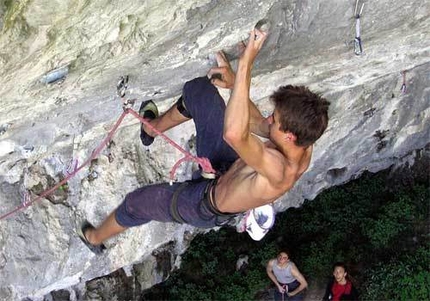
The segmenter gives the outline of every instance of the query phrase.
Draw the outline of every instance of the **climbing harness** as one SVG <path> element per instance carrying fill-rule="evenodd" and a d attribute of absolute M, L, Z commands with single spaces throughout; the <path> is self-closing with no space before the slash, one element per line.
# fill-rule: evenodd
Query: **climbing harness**
<path fill-rule="evenodd" d="M 211 200 L 215 200 L 215 190 L 217 182 L 217 179 L 213 180 L 210 180 L 207 185 L 205 189 L 204 194 L 199 206 L 199 212 L 201 213 L 209 211 L 215 216 L 215 225 L 218 226 L 231 225 L 235 224 L 235 218 L 241 213 L 227 213 L 221 212 Z M 193 180 L 196 181 L 202 181 L 200 180 Z M 201 215 L 200 218 L 204 219 Z"/>
<path fill-rule="evenodd" d="M 400 91 L 403 93 L 401 94 L 405 94 L 407 90 L 406 87 L 406 72 L 408 71 L 404 70 L 406 71 L 402 71 L 401 73 L 403 81 L 402 85 L 400 89 Z"/>
<path fill-rule="evenodd" d="M 354 16 L 356 20 L 356 35 L 354 41 L 354 51 L 356 55 L 361 55 L 363 51 L 362 46 L 362 44 L 360 34 L 360 18 L 363 10 L 364 4 L 363 2 L 359 11 L 358 10 L 359 0 L 356 0 L 356 4 L 355 9 Z"/>
<path fill-rule="evenodd" d="M 127 99 L 127 104 L 123 108 L 124 110 L 108 134 L 106 138 L 102 141 L 98 147 L 94 149 L 88 159 L 87 159 L 78 167 L 76 162 L 71 164 L 70 172 L 66 173 L 64 178 L 53 187 L 43 192 L 32 201 L 28 190 L 22 191 L 21 195 L 23 199 L 22 204 L 11 211 L 0 216 L 0 220 L 4 219 L 42 199 L 54 192 L 62 186 L 67 183 L 68 180 L 74 176 L 100 154 L 103 149 L 112 141 L 112 138 L 127 114 L 131 114 L 163 138 L 170 144 L 184 154 L 184 157 L 175 164 L 170 173 L 170 183 L 172 184 L 177 167 L 184 161 L 194 161 L 199 164 L 202 169 L 202 173 L 209 174 L 215 174 L 216 172 L 212 167 L 209 159 L 194 156 L 182 148 L 176 143 L 161 132 L 156 129 L 146 120 L 135 111 L 128 107 L 130 103 Z M 124 95 L 120 98 L 124 99 L 127 86 L 128 76 L 122 77 L 117 86 L 118 95 Z"/>
<path fill-rule="evenodd" d="M 214 190 L 212 189 L 216 184 L 216 180 L 208 181 L 204 191 L 203 196 L 199 204 L 198 211 L 201 219 L 207 221 L 211 220 L 215 217 L 215 222 L 213 223 L 217 226 L 222 226 L 227 224 L 231 222 L 238 214 L 224 213 L 218 211 L 216 207 L 211 203 L 209 194 L 213 194 Z M 203 181 L 201 178 L 200 179 L 187 181 L 179 184 L 172 196 L 170 206 L 170 214 L 174 221 L 178 223 L 187 223 L 187 221 L 183 218 L 179 212 L 178 207 L 178 200 L 179 196 L 182 192 L 190 183 Z M 208 212 L 208 211 L 214 215 L 209 217 L 204 217 L 203 215 Z"/>

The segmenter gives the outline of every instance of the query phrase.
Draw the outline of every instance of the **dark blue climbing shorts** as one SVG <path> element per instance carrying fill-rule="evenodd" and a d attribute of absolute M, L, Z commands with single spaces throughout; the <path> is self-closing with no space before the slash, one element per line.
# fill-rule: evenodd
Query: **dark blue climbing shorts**
<path fill-rule="evenodd" d="M 196 227 L 205 228 L 210 228 L 223 225 L 233 219 L 235 214 L 224 214 L 220 212 L 210 204 L 207 194 L 211 185 L 214 185 L 214 180 L 200 179 L 196 181 L 190 181 L 179 183 L 174 183 L 172 186 L 166 183 L 151 185 L 140 188 L 128 194 L 122 204 L 117 208 L 115 217 L 118 223 L 125 227 L 131 227 L 141 225 L 149 222 L 153 220 L 163 222 L 174 222 L 190 224 Z"/>
<path fill-rule="evenodd" d="M 164 222 L 183 222 L 197 227 L 210 228 L 221 224 L 233 215 L 224 215 L 218 211 L 208 202 L 206 194 L 210 185 L 214 184 L 213 180 L 200 179 L 196 181 L 191 181 L 170 185 L 166 183 L 145 186 L 128 194 L 122 204 L 117 208 L 115 217 L 118 223 L 125 227 L 137 226 L 153 220 Z M 206 76 L 197 78 L 185 84 L 182 96 L 186 109 L 192 117 L 196 127 L 196 140 L 197 156 L 209 158 L 214 169 L 222 173 L 226 171 L 238 157 L 236 153 L 223 139 L 224 112 L 226 107 L 224 100 Z"/>
<path fill-rule="evenodd" d="M 224 100 L 219 94 L 217 89 L 206 76 L 200 77 L 188 82 L 184 85 L 182 97 L 186 108 L 193 118 L 196 129 L 197 156 L 209 158 L 215 170 L 224 173 L 238 157 L 235 151 L 224 141 L 223 136 L 224 117 L 226 106 Z"/>

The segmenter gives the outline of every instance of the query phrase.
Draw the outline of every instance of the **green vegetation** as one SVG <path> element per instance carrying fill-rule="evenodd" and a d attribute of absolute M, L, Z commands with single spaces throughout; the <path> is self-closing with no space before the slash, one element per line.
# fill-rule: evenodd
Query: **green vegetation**
<path fill-rule="evenodd" d="M 430 249 L 428 245 L 418 248 L 414 254 L 407 254 L 394 259 L 388 263 L 381 263 L 370 269 L 368 278 L 366 277 L 363 293 L 363 300 L 377 299 L 382 300 L 429 300 L 429 296 L 430 274 L 429 270 L 430 264 Z"/>
<path fill-rule="evenodd" d="M 279 250 L 286 248 L 290 251 L 291 257 L 308 280 L 323 285 L 331 274 L 333 262 L 344 261 L 350 267 L 350 272 L 363 300 L 430 300 L 430 263 L 429 206 L 430 194 L 427 180 L 410 182 L 407 186 L 388 184 L 386 172 L 375 175 L 366 175 L 348 184 L 327 190 L 312 201 L 307 201 L 301 208 L 288 210 L 277 216 L 276 224 L 269 234 L 260 242 L 254 242 L 245 234 L 237 234 L 234 229 L 222 229 L 218 232 L 211 231 L 207 234 L 196 237 L 188 250 L 184 255 L 181 270 L 177 271 L 164 283 L 155 287 L 144 294 L 144 300 L 158 299 L 171 300 L 255 300 L 258 293 L 266 290 L 271 284 L 265 272 L 265 265 L 270 258 L 274 258 Z M 249 266 L 241 272 L 235 270 L 236 261 L 241 254 L 249 255 Z"/>
<path fill-rule="evenodd" d="M 28 36 L 31 30 L 25 19 L 23 15 L 29 1 L 14 1 L 8 0 L 4 2 L 5 14 L 3 18 L 4 24 L 2 30 L 3 33 L 11 29 L 16 27 L 15 31 L 19 33 L 20 38 Z"/>

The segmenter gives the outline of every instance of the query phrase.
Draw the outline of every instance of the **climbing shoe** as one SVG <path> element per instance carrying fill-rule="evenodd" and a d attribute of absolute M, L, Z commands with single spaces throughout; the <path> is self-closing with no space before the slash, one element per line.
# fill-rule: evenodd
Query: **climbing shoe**
<path fill-rule="evenodd" d="M 90 229 L 95 229 L 94 226 L 87 221 L 84 221 L 81 227 L 78 231 L 78 235 L 83 243 L 95 254 L 97 255 L 101 255 L 106 248 L 104 244 L 96 245 L 91 244 L 87 239 L 85 235 L 86 231 Z"/>
<path fill-rule="evenodd" d="M 148 100 L 143 102 L 142 103 L 139 110 L 139 115 L 148 120 L 152 120 L 158 117 L 159 116 L 158 109 L 156 105 L 152 100 Z M 140 137 L 143 144 L 143 145 L 148 146 L 152 144 L 155 138 L 147 134 L 144 130 L 142 124 L 141 128 L 141 130 Z"/>

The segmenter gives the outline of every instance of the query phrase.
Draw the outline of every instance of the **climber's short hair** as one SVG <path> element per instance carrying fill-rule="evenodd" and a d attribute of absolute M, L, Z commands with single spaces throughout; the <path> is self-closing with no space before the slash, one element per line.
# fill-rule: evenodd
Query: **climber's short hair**
<path fill-rule="evenodd" d="M 278 90 L 274 92 L 270 98 L 275 103 L 275 110 L 279 112 L 280 130 L 284 132 L 288 131 L 294 134 L 297 139 L 295 142 L 297 146 L 307 147 L 314 143 L 323 133 L 327 127 L 328 123 L 328 108 L 330 104 L 327 100 L 319 95 L 312 92 L 305 86 L 296 86 L 288 85 L 286 86 L 281 86 Z"/>

